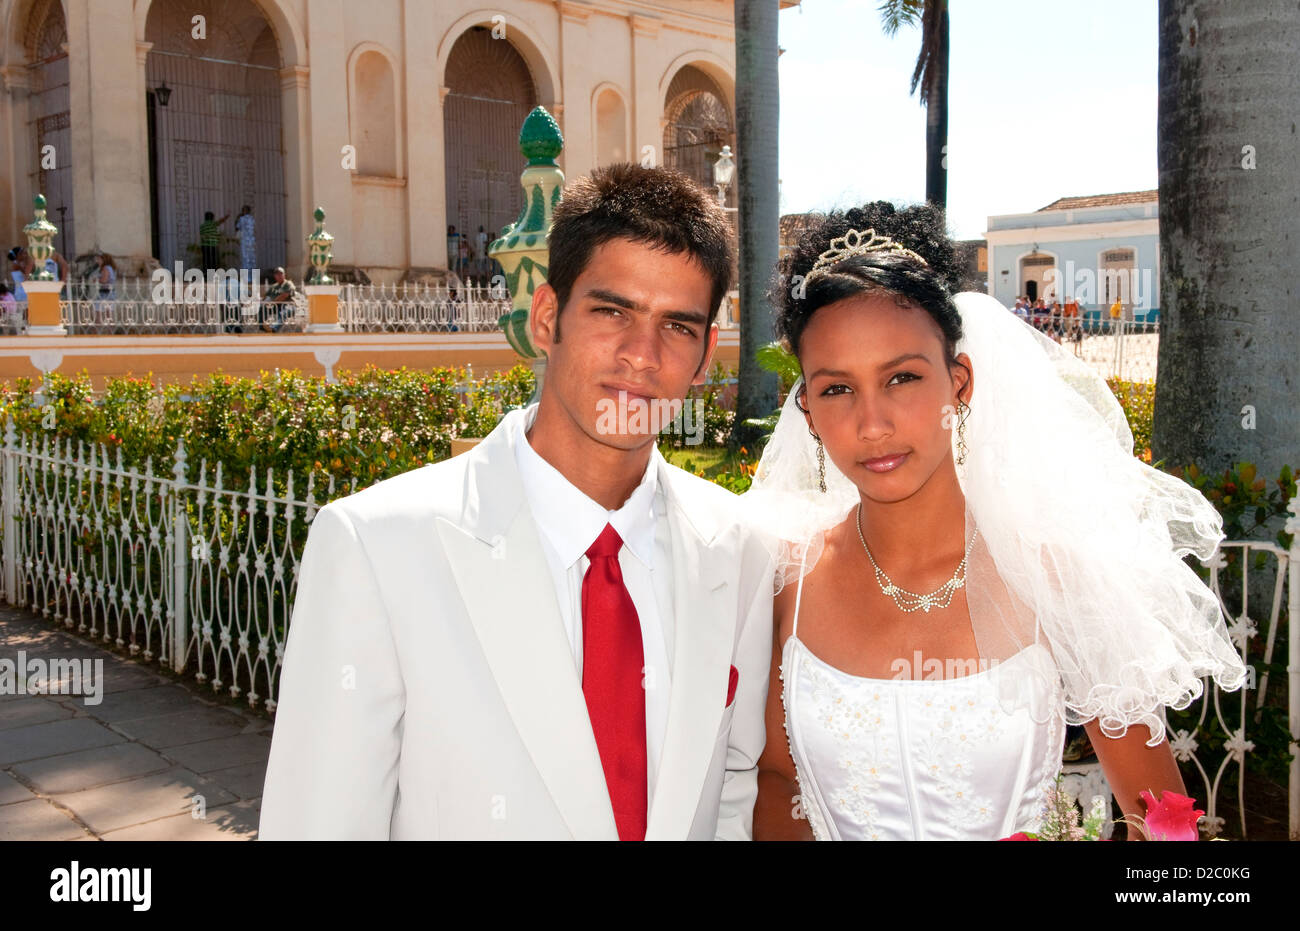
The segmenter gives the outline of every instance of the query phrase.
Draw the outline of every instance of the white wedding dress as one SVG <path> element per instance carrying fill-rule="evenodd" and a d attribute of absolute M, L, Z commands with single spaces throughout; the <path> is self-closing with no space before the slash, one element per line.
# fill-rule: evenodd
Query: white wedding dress
<path fill-rule="evenodd" d="M 817 840 L 995 840 L 1019 831 L 1037 831 L 1047 794 L 1060 769 L 1064 735 L 1060 711 L 1064 696 L 1051 655 L 1043 644 L 1034 642 L 1006 660 L 969 676 L 941 679 L 875 679 L 850 675 L 820 660 L 797 637 L 803 578 L 799 578 L 792 633 L 783 646 L 781 672 L 787 734 L 801 793 L 800 806 Z M 998 677 L 1019 677 L 1016 683 L 1000 682 Z"/>

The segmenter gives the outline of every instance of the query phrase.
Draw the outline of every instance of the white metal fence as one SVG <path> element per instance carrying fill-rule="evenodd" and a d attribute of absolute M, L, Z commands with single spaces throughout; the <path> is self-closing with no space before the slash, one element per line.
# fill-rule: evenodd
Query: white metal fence
<path fill-rule="evenodd" d="M 303 331 L 309 321 L 308 300 L 300 288 L 287 306 L 266 301 L 267 283 L 228 281 L 218 276 L 201 287 L 166 281 L 161 285 L 145 278 L 122 279 L 103 287 L 96 278 L 68 281 L 61 295 L 63 326 L 72 335 L 200 334 L 266 330 Z M 419 333 L 492 332 L 500 330 L 500 319 L 513 309 L 504 284 L 479 283 L 471 279 L 459 284 L 454 279 L 448 283 L 349 284 L 341 287 L 337 319 L 346 333 Z M 6 313 L 0 313 L 0 334 L 25 332 L 27 326 L 26 301 Z M 721 327 L 734 329 L 739 325 L 736 291 L 724 296 L 717 319 Z"/>
<path fill-rule="evenodd" d="M 3 447 L 3 577 L 5 598 L 88 636 L 210 683 L 212 688 L 274 710 L 283 645 L 308 526 L 320 506 L 337 495 L 332 478 L 320 501 L 314 476 L 304 484 L 293 476 L 250 471 L 246 483 L 203 461 L 194 472 L 182 445 L 163 470 L 130 468 L 104 448 L 15 433 L 10 420 Z"/>
<path fill-rule="evenodd" d="M 1063 315 L 1039 315 L 1025 321 L 1060 343 L 1104 377 L 1115 377 L 1127 381 L 1154 382 L 1156 378 L 1159 338 L 1159 322 L 1070 317 Z"/>
<path fill-rule="evenodd" d="M 1296 637 L 1295 620 L 1300 614 L 1300 496 L 1290 500 L 1286 532 L 1294 534 L 1290 550 L 1266 541 L 1225 542 L 1206 565 L 1211 571 L 1210 585 L 1219 598 L 1232 640 L 1249 666 L 1252 661 L 1272 664 L 1281 627 L 1284 598 L 1287 624 L 1286 696 L 1291 759 L 1289 770 L 1289 839 L 1300 840 L 1300 637 Z M 1226 774 L 1235 766 L 1241 835 L 1247 837 L 1246 794 L 1247 755 L 1257 749 L 1248 734 L 1258 732 L 1270 687 L 1268 671 L 1255 678 L 1256 669 L 1252 665 L 1247 686 L 1255 689 L 1253 696 L 1243 693 L 1230 701 L 1220 689 L 1207 689 L 1191 707 L 1197 719 L 1194 728 L 1170 729 L 1170 745 L 1179 763 L 1191 763 L 1201 778 L 1202 786 L 1189 786 L 1189 793 L 1207 801 L 1204 828 L 1211 837 L 1221 832 L 1226 821 L 1219 813 L 1219 792 Z M 1253 581 L 1272 570 L 1273 582 L 1265 611 L 1251 610 L 1250 598 Z M 1234 553 L 1238 577 L 1233 600 L 1238 609 L 1234 612 L 1224 598 L 1228 553 Z M 1202 746 L 1205 735 L 1213 731 L 1221 740 L 1222 759 L 1209 760 Z M 1263 563 L 1262 570 L 1251 572 L 1256 563 Z M 1253 647 L 1263 635 L 1262 649 Z"/>
<path fill-rule="evenodd" d="M 69 281 L 62 295 L 63 324 L 71 335 L 195 334 L 271 330 L 301 331 L 308 321 L 307 298 L 298 290 L 290 302 L 278 303 L 266 299 L 267 285 L 261 282 L 229 280 L 218 276 L 209 284 L 186 286 L 183 282 L 157 284 L 147 279 L 124 279 L 104 288 L 96 280 Z"/>
<path fill-rule="evenodd" d="M 64 327 L 72 334 L 144 334 L 211 333 L 256 331 L 269 326 L 279 330 L 302 330 L 308 321 L 308 300 L 300 288 L 287 308 L 265 300 L 266 283 L 229 281 L 219 276 L 201 287 L 168 280 L 161 285 L 144 278 L 122 279 L 107 287 L 92 279 L 69 281 L 61 295 Z M 357 333 L 389 333 L 488 332 L 498 330 L 500 317 L 511 312 L 511 303 L 504 286 L 469 282 L 437 285 L 422 283 L 343 285 L 339 301 L 339 321 L 345 331 Z M 25 322 L 11 329 L 22 331 Z"/>
<path fill-rule="evenodd" d="M 19 435 L 10 420 L 4 438 L 0 502 L 4 597 L 82 634 L 185 672 L 215 689 L 273 710 L 306 531 L 320 506 L 353 489 L 318 488 L 314 480 L 254 471 L 236 483 L 219 465 L 189 463 L 182 443 L 169 463 L 131 468 L 101 447 L 76 446 L 45 436 Z M 1170 741 L 1176 757 L 1199 772 L 1205 785 L 1188 789 L 1206 804 L 1208 833 L 1219 833 L 1224 825 L 1219 802 L 1225 776 L 1235 765 L 1242 832 L 1246 831 L 1244 784 L 1254 730 L 1267 695 L 1286 688 L 1290 737 L 1289 830 L 1293 841 L 1300 836 L 1300 637 L 1289 633 L 1286 682 L 1276 684 L 1261 676 L 1253 696 L 1226 696 L 1210 683 L 1191 715 L 1198 717 L 1193 728 L 1170 727 Z M 1285 621 L 1300 615 L 1300 498 L 1292 500 L 1287 530 L 1297 535 L 1290 551 L 1265 542 L 1228 542 L 1207 565 L 1236 646 L 1247 661 L 1270 663 Z M 1224 603 L 1226 552 L 1240 553 L 1239 610 Z M 1272 570 L 1272 597 L 1262 611 L 1249 605 L 1251 577 Z M 1273 562 L 1261 570 L 1250 569 L 1257 553 Z M 1212 759 L 1205 746 L 1210 740 L 1220 745 Z"/>
<path fill-rule="evenodd" d="M 340 296 L 339 322 L 347 332 L 483 332 L 499 330 L 499 319 L 511 311 L 512 305 L 504 285 L 477 284 L 471 279 L 462 285 L 432 285 L 420 283 L 345 285 Z"/>
<path fill-rule="evenodd" d="M 17 301 L 13 304 L 0 304 L 0 335 L 13 335 L 25 332 L 27 327 L 28 311 L 28 301 Z"/>

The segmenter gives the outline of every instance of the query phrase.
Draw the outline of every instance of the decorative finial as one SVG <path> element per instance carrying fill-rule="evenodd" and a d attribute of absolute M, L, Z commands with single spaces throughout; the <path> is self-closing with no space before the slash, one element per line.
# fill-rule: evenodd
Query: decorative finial
<path fill-rule="evenodd" d="M 519 138 L 520 152 L 527 158 L 530 165 L 554 166 L 556 157 L 563 151 L 563 136 L 558 125 L 550 113 L 543 106 L 537 106 L 531 112 L 522 125 Z"/>
<path fill-rule="evenodd" d="M 326 214 L 322 207 L 318 207 L 314 210 L 315 229 L 307 239 L 310 261 L 313 268 L 312 283 L 319 285 L 331 285 L 335 282 L 328 275 L 328 269 L 333 257 L 332 252 L 333 236 L 324 230 Z"/>
<path fill-rule="evenodd" d="M 53 240 L 59 229 L 46 219 L 47 198 L 38 193 L 34 199 L 34 220 L 23 228 L 28 241 L 28 250 L 34 261 L 32 279 L 38 281 L 52 281 L 55 277 L 46 268 L 46 262 L 54 253 Z"/>

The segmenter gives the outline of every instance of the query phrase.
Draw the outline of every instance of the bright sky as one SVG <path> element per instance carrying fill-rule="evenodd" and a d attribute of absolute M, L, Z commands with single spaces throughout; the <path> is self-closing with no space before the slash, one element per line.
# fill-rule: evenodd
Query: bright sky
<path fill-rule="evenodd" d="M 1157 0 L 1089 0 L 1088 4 L 1045 0 L 951 0 L 948 209 L 950 230 L 959 238 L 982 238 L 988 216 L 1037 210 L 1059 197 L 1156 188 Z M 878 198 L 906 204 L 923 201 L 925 193 L 925 111 L 908 91 L 920 41 L 919 27 L 904 28 L 892 40 L 884 37 L 876 0 L 804 0 L 803 5 L 780 13 L 781 77 L 780 166 L 783 214 L 850 206 Z"/>

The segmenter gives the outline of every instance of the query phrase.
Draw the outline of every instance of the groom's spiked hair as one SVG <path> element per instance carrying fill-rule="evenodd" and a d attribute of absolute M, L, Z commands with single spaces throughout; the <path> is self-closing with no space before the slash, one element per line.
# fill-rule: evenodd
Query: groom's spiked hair
<path fill-rule="evenodd" d="M 689 254 L 713 282 L 708 320 L 712 324 L 731 281 L 734 257 L 733 234 L 725 212 L 697 181 L 674 169 L 644 167 L 630 162 L 596 168 L 590 176 L 579 178 L 567 185 L 555 211 L 549 238 L 548 284 L 555 290 L 561 311 L 568 301 L 575 282 L 599 246 L 616 239 L 625 239 L 673 254 Z"/>

